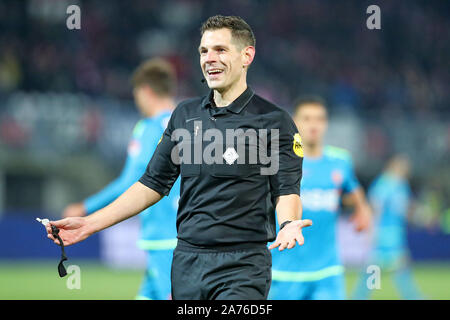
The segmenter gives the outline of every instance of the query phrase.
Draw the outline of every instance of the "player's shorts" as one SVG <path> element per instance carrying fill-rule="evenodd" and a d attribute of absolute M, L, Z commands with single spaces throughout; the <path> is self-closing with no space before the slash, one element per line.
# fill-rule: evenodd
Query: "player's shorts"
<path fill-rule="evenodd" d="M 273 280 L 269 295 L 269 299 L 274 300 L 343 300 L 346 298 L 345 289 L 345 283 L 344 274 L 330 276 L 320 280 L 312 281 L 281 281 Z"/>
<path fill-rule="evenodd" d="M 173 254 L 173 250 L 149 250 L 147 253 L 147 269 L 138 294 L 136 299 L 141 300 L 167 300 L 171 298 L 171 285 L 170 272 Z"/>
<path fill-rule="evenodd" d="M 271 274 L 272 258 L 266 244 L 256 245 L 246 248 L 241 248 L 237 250 L 228 248 L 228 250 L 223 248 L 210 249 L 186 247 L 180 240 L 174 252 L 172 268 L 172 298 L 180 300 L 266 300 L 267 298 L 271 282 Z"/>

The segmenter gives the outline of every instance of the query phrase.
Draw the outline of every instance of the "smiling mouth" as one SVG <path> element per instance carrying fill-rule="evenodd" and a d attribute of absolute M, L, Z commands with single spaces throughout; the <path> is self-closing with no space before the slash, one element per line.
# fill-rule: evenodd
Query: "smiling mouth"
<path fill-rule="evenodd" d="M 224 71 L 221 69 L 211 69 L 206 71 L 206 72 L 208 75 L 208 76 L 212 77 L 222 74 Z"/>

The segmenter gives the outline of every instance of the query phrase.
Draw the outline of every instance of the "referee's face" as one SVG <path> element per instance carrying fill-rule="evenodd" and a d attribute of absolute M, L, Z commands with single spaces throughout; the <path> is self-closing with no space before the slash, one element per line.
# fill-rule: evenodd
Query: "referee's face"
<path fill-rule="evenodd" d="M 200 58 L 200 63 L 204 77 L 207 81 L 209 88 L 221 91 L 227 90 L 237 83 L 245 83 L 246 72 L 246 68 L 251 62 L 253 56 L 249 57 L 248 50 L 249 47 L 243 48 L 233 40 L 231 30 L 225 28 L 214 30 L 208 30 L 204 32 L 199 48 Z"/>

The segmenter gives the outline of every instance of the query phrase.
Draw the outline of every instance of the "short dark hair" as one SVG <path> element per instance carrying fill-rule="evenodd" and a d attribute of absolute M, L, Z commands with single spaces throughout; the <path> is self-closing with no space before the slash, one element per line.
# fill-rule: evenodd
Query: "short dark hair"
<path fill-rule="evenodd" d="M 225 28 L 231 30 L 232 36 L 237 41 L 245 46 L 256 46 L 256 40 L 253 32 L 251 28 L 241 17 L 237 16 L 228 16 L 216 15 L 207 19 L 202 25 L 200 30 L 203 37 L 204 32 L 208 30 L 215 30 Z"/>
<path fill-rule="evenodd" d="M 132 76 L 131 81 L 134 88 L 144 85 L 148 85 L 155 93 L 161 96 L 171 96 L 175 94 L 176 88 L 176 73 L 173 66 L 167 60 L 160 58 L 154 58 L 144 62 L 137 67 Z"/>
<path fill-rule="evenodd" d="M 312 95 L 310 94 L 308 95 L 303 95 L 297 98 L 296 101 L 294 105 L 294 114 L 298 112 L 302 107 L 303 106 L 308 104 L 319 105 L 323 106 L 326 110 L 327 108 L 326 100 L 320 96 L 316 95 Z"/>

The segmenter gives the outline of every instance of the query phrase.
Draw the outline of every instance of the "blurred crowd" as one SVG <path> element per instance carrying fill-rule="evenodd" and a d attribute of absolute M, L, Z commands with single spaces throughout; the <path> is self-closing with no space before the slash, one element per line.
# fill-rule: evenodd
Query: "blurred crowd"
<path fill-rule="evenodd" d="M 447 112 L 449 74 L 448 70 L 450 15 L 450 4 L 446 1 L 379 1 L 381 12 L 381 31 L 366 29 L 366 8 L 370 3 L 363 1 L 261 1 L 139 0 L 132 3 L 121 1 L 97 1 L 38 0 L 20 1 L 11 0 L 0 3 L 0 89 L 3 94 L 16 90 L 71 91 L 130 98 L 128 79 L 130 72 L 144 58 L 155 55 L 167 56 L 176 64 L 180 81 L 180 96 L 196 95 L 202 88 L 198 63 L 199 26 L 206 17 L 216 13 L 229 14 L 238 13 L 246 18 L 253 28 L 257 39 L 257 59 L 252 67 L 251 80 L 266 95 L 282 105 L 290 106 L 299 92 L 312 91 L 325 95 L 334 107 L 344 106 L 365 115 L 369 109 L 390 116 L 394 113 L 410 117 L 434 116 L 439 112 Z M 81 7 L 81 31 L 71 31 L 66 28 L 66 6 L 76 3 Z"/>
<path fill-rule="evenodd" d="M 239 15 L 245 18 L 252 27 L 256 36 L 257 55 L 249 74 L 249 82 L 256 92 L 289 110 L 298 95 L 308 93 L 321 94 L 328 102 L 332 119 L 338 119 L 335 131 L 330 130 L 331 144 L 339 136 L 341 146 L 349 148 L 353 153 L 359 174 L 366 183 L 382 168 L 383 162 L 392 152 L 407 152 L 415 165 L 412 183 L 419 201 L 415 221 L 430 228 L 439 225 L 450 232 L 449 190 L 450 170 L 448 165 L 450 148 L 449 105 L 450 1 L 376 1 L 381 10 L 381 30 L 368 30 L 366 25 L 368 1 L 310 1 L 232 0 L 228 1 L 164 0 L 107 1 L 97 0 L 30 0 L 26 1 L 4 0 L 0 2 L 0 164 L 5 172 L 18 163 L 16 156 L 5 157 L 4 149 L 11 155 L 18 150 L 27 152 L 26 158 L 19 154 L 24 163 L 38 162 L 46 154 L 58 155 L 92 152 L 100 152 L 100 161 L 110 160 L 117 168 L 121 165 L 123 150 L 137 116 L 132 106 L 132 95 L 129 80 L 132 71 L 144 58 L 162 56 L 170 60 L 177 69 L 179 99 L 206 93 L 207 88 L 202 83 L 197 49 L 200 37 L 199 30 L 202 21 L 214 14 Z M 70 30 L 66 27 L 67 7 L 75 3 L 81 8 L 81 30 Z M 347 139 L 343 132 L 352 134 Z"/>

